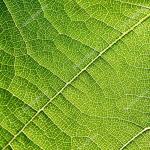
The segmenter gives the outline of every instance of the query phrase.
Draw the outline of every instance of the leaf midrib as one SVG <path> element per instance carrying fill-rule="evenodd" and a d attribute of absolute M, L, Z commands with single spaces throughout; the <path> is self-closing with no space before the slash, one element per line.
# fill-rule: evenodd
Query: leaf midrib
<path fill-rule="evenodd" d="M 46 104 L 42 106 L 42 108 L 37 111 L 33 116 L 23 127 L 19 132 L 15 135 L 14 136 L 3 148 L 3 150 L 12 143 L 21 132 L 26 128 L 39 113 L 45 109 L 45 107 L 47 107 L 50 102 L 54 99 L 62 92 L 63 92 L 64 89 L 66 89 L 66 87 L 70 84 L 83 72 L 88 68 L 103 54 L 110 48 L 123 38 L 123 37 L 127 35 L 135 28 L 143 22 L 150 17 L 150 13 L 144 17 L 140 20 L 134 25 L 120 36 L 113 42 L 107 47 L 102 51 L 89 63 L 79 72 L 68 82 L 66 83 L 64 87 L 62 87 L 62 89 L 53 96 Z"/>

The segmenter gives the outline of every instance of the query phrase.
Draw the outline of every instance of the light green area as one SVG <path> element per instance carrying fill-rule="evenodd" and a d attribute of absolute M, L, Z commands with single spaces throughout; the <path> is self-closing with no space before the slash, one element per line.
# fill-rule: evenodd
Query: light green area
<path fill-rule="evenodd" d="M 0 149 L 7 150 L 139 150 L 150 150 L 150 0 L 0 0 Z"/>

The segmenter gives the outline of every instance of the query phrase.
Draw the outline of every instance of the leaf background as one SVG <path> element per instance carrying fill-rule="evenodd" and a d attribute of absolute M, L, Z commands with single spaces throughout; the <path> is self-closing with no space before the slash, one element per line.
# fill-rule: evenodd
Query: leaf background
<path fill-rule="evenodd" d="M 150 74 L 149 70 L 150 66 L 150 2 L 147 0 L 119 0 L 51 0 L 0 0 L 0 56 L 1 65 L 0 84 L 0 113 L 0 135 L 1 133 L 0 145 L 1 149 L 7 149 L 22 150 L 26 149 L 71 150 L 100 150 L 118 150 L 124 149 L 135 150 L 139 149 L 146 150 L 150 149 L 150 104 L 149 100 L 150 84 Z"/>

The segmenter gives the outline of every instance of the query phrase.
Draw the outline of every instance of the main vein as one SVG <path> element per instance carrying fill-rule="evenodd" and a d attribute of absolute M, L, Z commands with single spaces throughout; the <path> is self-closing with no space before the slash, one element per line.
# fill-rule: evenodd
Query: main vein
<path fill-rule="evenodd" d="M 15 135 L 14 136 L 3 148 L 3 150 L 12 143 L 21 132 L 27 127 L 40 112 L 44 110 L 49 103 L 54 99 L 70 84 L 83 72 L 89 67 L 103 54 L 110 48 L 123 38 L 125 36 L 129 33 L 140 24 L 150 17 L 150 14 L 148 14 L 129 29 L 120 36 L 113 42 L 107 47 L 102 51 L 89 63 L 79 72 L 68 82 L 65 85 L 59 92 L 55 95 L 43 106 L 42 107 L 42 108 L 37 111 L 33 116 L 23 127 L 19 132 Z"/>

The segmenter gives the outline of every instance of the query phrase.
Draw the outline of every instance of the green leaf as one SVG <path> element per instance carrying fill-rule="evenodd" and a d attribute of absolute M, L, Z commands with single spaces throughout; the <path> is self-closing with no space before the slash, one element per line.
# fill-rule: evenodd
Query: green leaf
<path fill-rule="evenodd" d="M 38 0 L 1 0 L 0 3 L 0 149 L 7 150 L 65 150 L 148 150 L 150 149 L 150 0 Z"/>

